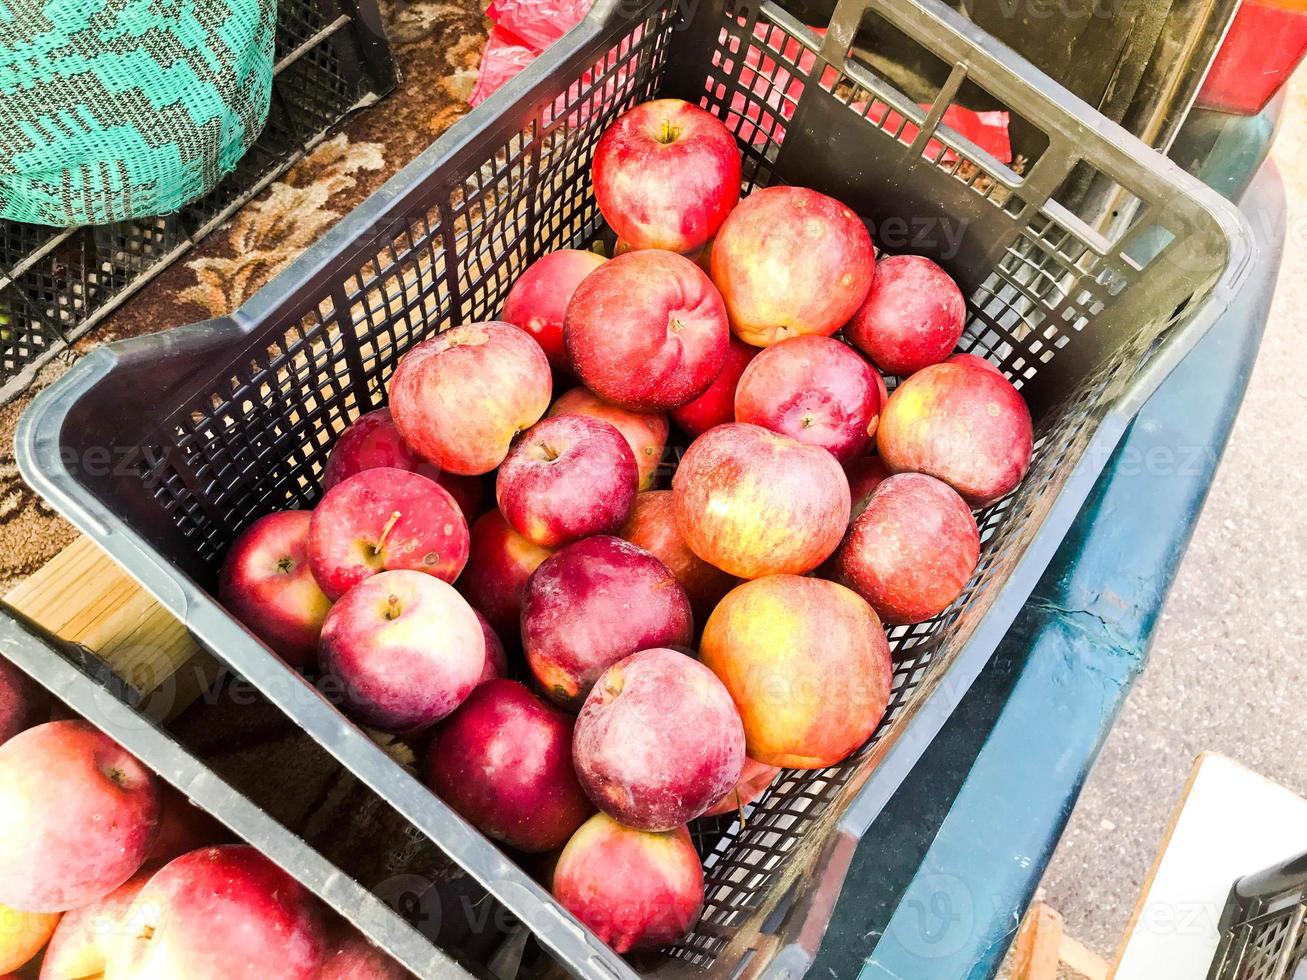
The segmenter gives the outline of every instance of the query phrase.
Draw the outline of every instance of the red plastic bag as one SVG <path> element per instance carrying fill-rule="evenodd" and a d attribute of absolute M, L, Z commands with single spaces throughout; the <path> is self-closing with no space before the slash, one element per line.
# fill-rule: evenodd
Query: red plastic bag
<path fill-rule="evenodd" d="M 483 53 L 475 88 L 469 99 L 470 106 L 478 105 L 529 64 L 545 49 L 583 19 L 593 0 L 493 0 L 486 13 L 494 22 Z"/>

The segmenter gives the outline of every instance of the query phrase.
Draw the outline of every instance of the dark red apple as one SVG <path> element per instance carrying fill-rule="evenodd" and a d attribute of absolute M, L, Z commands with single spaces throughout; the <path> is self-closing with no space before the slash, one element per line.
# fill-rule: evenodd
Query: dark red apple
<path fill-rule="evenodd" d="M 596 682 L 578 715 L 572 749 L 573 759 L 581 785 L 597 807 L 628 827 L 662 832 L 684 825 L 720 800 L 739 780 L 746 754 L 743 725 L 728 691 L 710 670 L 686 654 L 661 647 L 637 652 L 609 667 Z"/>
<path fill-rule="evenodd" d="M 516 531 L 537 545 L 551 548 L 595 534 L 611 533 L 619 528 L 629 515 L 638 481 L 636 459 L 625 437 L 610 423 L 585 415 L 560 415 L 540 421 L 517 440 L 498 472 L 496 494 L 501 514 Z"/>
<path fill-rule="evenodd" d="M 390 408 L 404 441 L 426 460 L 456 475 L 476 475 L 490 472 L 502 462 L 514 437 L 536 422 L 547 410 L 553 389 L 549 362 L 539 344 L 525 331 L 508 323 L 492 321 L 459 325 L 410 348 L 401 359 L 389 384 Z"/>
<path fill-rule="evenodd" d="M 555 371 L 571 372 L 563 340 L 563 322 L 567 305 L 573 293 L 582 280 L 606 261 L 602 255 L 586 250 L 562 249 L 544 255 L 528 266 L 509 291 L 503 307 L 502 319 L 526 331 L 538 342 Z"/>
<path fill-rule="evenodd" d="M 867 452 L 876 429 L 881 406 L 879 389 L 874 371 L 861 356 L 841 342 L 828 337 L 809 335 L 782 340 L 759 353 L 744 371 L 736 389 L 735 420 L 754 424 L 790 436 L 801 442 L 826 449 L 843 464 Z"/>
<path fill-rule="evenodd" d="M 411 569 L 451 583 L 466 565 L 469 549 L 469 532 L 462 514 L 447 490 L 419 474 L 392 468 L 373 468 L 359 473 L 330 490 L 315 508 L 309 529 L 309 559 L 314 577 L 324 593 L 334 602 L 353 586 L 384 570 Z"/>
<path fill-rule="evenodd" d="M 689 403 L 672 410 L 671 417 L 684 430 L 695 437 L 718 425 L 735 421 L 735 395 L 740 378 L 751 361 L 758 352 L 758 348 L 749 345 L 732 336 L 724 362 L 718 376 L 704 393 Z"/>
<path fill-rule="evenodd" d="M 609 665 L 639 650 L 662 646 L 689 645 L 694 632 L 689 600 L 671 572 L 655 556 L 617 537 L 595 536 L 566 546 L 540 564 L 526 584 L 521 613 L 523 645 L 530 668 L 548 697 L 565 708 L 578 709 L 597 679 Z"/>
<path fill-rule="evenodd" d="M 237 537 L 227 554 L 219 576 L 218 597 L 226 609 L 288 663 L 296 667 L 312 662 L 321 626 L 332 604 L 311 571 L 309 540 L 312 512 L 296 510 L 270 514 L 256 520 Z"/>
<path fill-rule="evenodd" d="M 22 670 L 4 658 L 0 658 L 0 745 L 21 732 L 49 719 L 51 708 L 50 698 L 43 687 Z"/>
<path fill-rule="evenodd" d="M 893 375 L 909 375 L 925 367 L 945 360 L 957 345 L 965 326 L 966 304 L 961 292 L 949 275 L 928 257 L 912 255 L 897 255 L 882 258 L 876 265 L 870 290 L 864 303 L 845 327 L 844 335 L 882 370 Z"/>
<path fill-rule="evenodd" d="M 568 353 L 577 374 L 588 388 L 610 403 L 640 411 L 664 411 L 686 404 L 704 393 L 720 372 L 728 348 L 729 328 L 721 296 L 706 275 L 692 261 L 666 251 L 635 251 L 610 260 L 584 280 L 576 290 L 567 309 L 564 333 Z"/>
<path fill-rule="evenodd" d="M 388 408 L 383 407 L 364 414 L 348 425 L 337 438 L 323 471 L 322 488 L 325 493 L 344 480 L 364 470 L 381 467 L 396 468 L 420 473 L 432 479 L 438 479 L 440 470 L 420 458 L 403 440 Z"/>
<path fill-rule="evenodd" d="M 944 482 L 923 474 L 905 473 L 889 477 L 876 489 L 835 557 L 841 581 L 862 596 L 886 624 L 897 625 L 920 622 L 939 614 L 956 599 L 972 576 L 978 560 L 980 541 L 976 523 L 965 501 Z"/>
<path fill-rule="evenodd" d="M 637 493 L 631 514 L 620 536 L 654 555 L 670 570 L 685 591 L 697 623 L 704 623 L 719 600 L 738 583 L 737 579 L 700 558 L 689 548 L 676 523 L 672 490 Z"/>
<path fill-rule="evenodd" d="M 329 943 L 322 965 L 313 980 L 411 980 L 412 974 L 357 932 L 351 929 Z"/>
<path fill-rule="evenodd" d="M 562 846 L 593 811 L 574 771 L 572 757 L 573 719 L 512 680 L 495 680 L 479 686 L 436 732 L 427 754 L 424 768 L 427 785 L 466 819 L 490 837 L 527 852 L 543 852 Z"/>
<path fill-rule="evenodd" d="M 410 731 L 430 725 L 452 712 L 480 682 L 486 659 L 484 633 L 475 612 L 451 586 L 436 578 L 409 570 L 384 571 L 355 586 L 336 603 L 323 626 L 319 657 L 322 670 L 339 684 L 346 710 L 365 723 L 388 731 Z"/>
<path fill-rule="evenodd" d="M 877 441 L 880 455 L 892 472 L 918 472 L 937 477 L 957 490 L 973 507 L 988 505 L 1007 495 L 1020 483 L 1030 464 L 1033 440 L 1031 413 L 1019 392 L 999 372 L 969 363 L 934 364 L 917 372 L 899 384 L 883 411 Z"/>
<path fill-rule="evenodd" d="M 551 554 L 553 550 L 536 545 L 515 531 L 504 519 L 498 510 L 491 510 L 472 526 L 469 560 L 464 573 L 457 582 L 458 588 L 471 604 L 482 613 L 505 641 L 515 646 L 520 636 L 520 613 L 522 594 L 530 574 Z"/>
<path fill-rule="evenodd" d="M 777 186 L 755 191 L 732 212 L 715 239 L 711 258 L 712 278 L 721 292 L 735 336 L 759 348 L 802 334 L 832 335 L 862 306 L 873 276 L 874 253 L 867 230 L 856 214 L 835 199 L 803 187 Z"/>
<path fill-rule="evenodd" d="M 619 117 L 603 134 L 595 150 L 592 173 L 595 198 L 606 221 L 625 242 L 635 249 L 663 249 L 673 252 L 688 252 L 701 247 L 714 235 L 739 198 L 741 179 L 741 152 L 723 122 L 705 110 L 679 99 L 661 99 L 640 104 Z"/>
<path fill-rule="evenodd" d="M 891 476 L 891 472 L 879 456 L 865 456 L 848 462 L 844 468 L 850 484 L 851 500 L 851 524 L 863 512 L 871 495 L 879 485 Z"/>
<path fill-rule="evenodd" d="M 485 643 L 485 664 L 478 683 L 484 683 L 490 680 L 506 677 L 508 672 L 508 662 L 506 650 L 498 634 L 484 616 L 474 608 L 473 610 L 481 626 Z"/>

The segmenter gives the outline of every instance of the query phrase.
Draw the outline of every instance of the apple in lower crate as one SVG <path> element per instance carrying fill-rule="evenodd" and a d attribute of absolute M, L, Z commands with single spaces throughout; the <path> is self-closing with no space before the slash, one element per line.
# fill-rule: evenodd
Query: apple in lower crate
<path fill-rule="evenodd" d="M 63 911 L 93 902 L 118 887 L 139 870 L 154 842 L 160 818 L 160 799 L 155 777 L 112 739 L 84 721 L 52 721 L 20 733 L 0 747 L 0 903 L 28 911 Z"/>
<path fill-rule="evenodd" d="M 864 597 L 885 624 L 898 625 L 920 622 L 939 614 L 955 600 L 972 576 L 978 560 L 980 540 L 975 520 L 965 501 L 948 485 L 925 474 L 905 473 L 889 477 L 872 494 L 864 511 L 855 521 L 835 557 L 840 581 Z"/>
<path fill-rule="evenodd" d="M 538 342 L 556 372 L 570 372 L 563 336 L 563 323 L 567 304 L 579 283 L 607 260 L 601 255 L 587 250 L 562 249 L 547 253 L 528 266 L 510 289 L 503 306 L 502 319 L 524 330 Z"/>
<path fill-rule="evenodd" d="M 1004 497 L 1020 483 L 1030 464 L 1033 438 L 1031 414 L 1021 394 L 998 372 L 969 363 L 934 364 L 905 379 L 893 393 L 882 414 L 877 440 L 879 452 L 891 472 L 922 472 L 949 483 L 973 507 L 984 506 Z"/>
<path fill-rule="evenodd" d="M 680 427 L 693 436 L 699 435 L 718 425 L 735 421 L 735 395 L 740 378 L 758 350 L 732 336 L 721 369 L 716 378 L 706 391 L 696 399 L 672 410 L 671 417 Z"/>
<path fill-rule="evenodd" d="M 672 490 L 659 490 L 637 494 L 631 514 L 620 536 L 654 555 L 671 571 L 687 595 L 697 623 L 703 623 L 718 601 L 739 582 L 736 578 L 698 557 L 688 546 L 676 523 Z"/>
<path fill-rule="evenodd" d="M 312 661 L 323 621 L 332 604 L 311 571 L 309 548 L 311 511 L 293 510 L 269 514 L 257 520 L 237 536 L 228 552 L 219 575 L 218 597 L 226 609 L 290 665 L 300 667 Z"/>
<path fill-rule="evenodd" d="M 735 417 L 737 422 L 752 423 L 830 452 L 839 462 L 846 463 L 868 452 L 881 410 L 881 396 L 874 370 L 859 354 L 841 342 L 828 337 L 806 335 L 783 340 L 758 353 L 744 372 L 736 388 Z"/>
<path fill-rule="evenodd" d="M 803 769 L 825 768 L 846 758 L 869 738 L 886 710 L 892 682 L 888 640 L 874 611 L 860 596 L 839 584 L 812 577 L 773 575 L 742 584 L 724 598 L 706 624 L 700 646 L 701 661 L 724 683 L 739 709 L 745 731 L 747 755 L 761 764 Z"/>
<path fill-rule="evenodd" d="M 607 223 L 631 248 L 688 252 L 702 247 L 716 232 L 739 199 L 742 161 L 739 147 L 722 122 L 708 111 L 678 99 L 659 99 L 640 104 L 622 115 L 603 133 L 595 149 L 592 173 L 596 202 Z"/>
<path fill-rule="evenodd" d="M 577 711 L 600 675 L 612 664 L 637 651 L 656 647 L 689 645 L 693 635 L 692 613 L 687 597 L 669 569 L 653 555 L 618 537 L 596 536 L 566 546 L 540 564 L 527 583 L 523 598 L 521 619 L 523 643 L 528 664 L 544 692 L 553 702 Z"/>
<path fill-rule="evenodd" d="M 327 597 L 335 601 L 360 582 L 382 571 L 404 569 L 423 573 L 447 582 L 455 580 L 466 565 L 469 549 L 469 531 L 464 517 L 447 490 L 420 474 L 393 468 L 376 468 L 362 471 L 328 491 L 313 512 L 309 530 L 309 562 L 314 577 Z"/>
<path fill-rule="evenodd" d="M 554 548 L 593 534 L 611 533 L 622 525 L 629 513 L 636 491 L 638 478 L 635 456 L 623 435 L 606 421 L 583 415 L 560 415 L 542 420 L 520 436 L 498 471 L 496 493 L 500 512 L 514 529 L 537 545 Z"/>
<path fill-rule="evenodd" d="M 459 705 L 480 681 L 486 659 L 484 633 L 475 612 L 451 586 L 436 578 L 409 570 L 385 571 L 354 587 L 334 606 L 323 627 L 319 654 L 320 668 L 340 686 L 344 710 L 366 724 L 388 731 L 401 732 L 423 728 L 445 717 Z"/>
<path fill-rule="evenodd" d="M 584 790 L 597 807 L 628 827 L 656 831 L 672 830 L 701 815 L 738 782 L 745 759 L 743 726 L 728 691 L 710 670 L 683 652 L 662 648 L 639 651 L 609 667 L 597 681 L 578 714 L 572 750 L 576 770 Z"/>
<path fill-rule="evenodd" d="M 424 771 L 426 784 L 457 812 L 488 836 L 523 851 L 536 854 L 562 846 L 594 810 L 576 777 L 572 762 L 573 719 L 514 680 L 496 680 L 480 686 L 437 731 L 427 752 Z"/>
<path fill-rule="evenodd" d="M 21 732 L 49 719 L 51 708 L 50 698 L 44 688 L 19 667 L 0 656 L 0 745 Z"/>
<path fill-rule="evenodd" d="M 584 387 L 576 387 L 558 397 L 548 413 L 550 417 L 568 414 L 587 416 L 602 420 L 614 426 L 628 442 L 636 459 L 639 490 L 647 490 L 653 485 L 666 445 L 669 427 L 667 417 L 661 413 L 637 412 L 607 403 Z"/>
<path fill-rule="evenodd" d="M 330 942 L 318 972 L 314 976 L 314 980 L 408 980 L 413 976 L 406 969 L 359 933 L 351 929 Z"/>
<path fill-rule="evenodd" d="M 601 812 L 580 827 L 563 850 L 553 875 L 552 892 L 560 904 L 620 954 L 672 944 L 683 938 L 696 924 L 703 906 L 703 874 L 700 859 L 686 827 L 664 832 L 647 832 L 627 827 Z"/>
<path fill-rule="evenodd" d="M 161 865 L 183 854 L 201 847 L 229 842 L 232 838 L 231 833 L 216 819 L 188 799 L 185 795 L 166 783 L 159 782 L 160 812 L 159 830 L 147 859 L 148 865 Z"/>
<path fill-rule="evenodd" d="M 849 481 L 852 504 L 850 518 L 851 525 L 864 510 L 871 496 L 878 486 L 890 477 L 892 473 L 879 456 L 864 456 L 847 463 L 844 468 Z"/>
<path fill-rule="evenodd" d="M 665 411 L 683 405 L 702 395 L 720 372 L 728 347 L 730 332 L 722 299 L 712 282 L 691 260 L 665 251 L 636 251 L 611 259 L 580 284 L 567 308 L 564 332 L 568 353 L 576 373 L 585 386 L 609 403 L 640 411 Z"/>
<path fill-rule="evenodd" d="M 474 608 L 473 610 L 481 627 L 485 644 L 485 662 L 479 683 L 507 676 L 508 670 L 508 662 L 506 650 L 497 633 L 483 615 Z"/>
<path fill-rule="evenodd" d="M 132 930 L 110 948 L 104 980 L 309 980 L 316 977 L 326 950 L 325 934 L 315 898 L 294 879 L 248 845 L 229 845 L 198 850 L 175 859 L 155 874 L 136 897 L 126 916 Z"/>
<path fill-rule="evenodd" d="M 60 913 L 28 912 L 0 905 L 0 972 L 16 971 L 30 962 L 42 949 L 55 931 L 60 919 Z M 89 974 L 77 974 L 79 979 Z"/>
<path fill-rule="evenodd" d="M 711 258 L 712 279 L 721 292 L 736 337 L 759 348 L 805 333 L 829 336 L 839 330 L 861 306 L 871 285 L 875 258 L 869 234 L 859 217 L 839 201 L 810 189 L 778 185 L 753 192 L 730 214 L 715 240 Z"/>
<path fill-rule="evenodd" d="M 917 255 L 896 255 L 882 258 L 876 265 L 870 290 L 865 301 L 845 327 L 845 336 L 883 371 L 893 375 L 905 376 L 946 359 L 957 345 L 965 326 L 966 306 L 961 291 L 949 275 L 931 259 Z"/>
<path fill-rule="evenodd" d="M 817 567 L 836 549 L 848 526 L 850 495 L 848 479 L 831 453 L 753 424 L 734 423 L 717 427 L 697 438 L 686 452 L 672 481 L 677 524 L 694 554 L 734 576 L 750 578 L 785 572 L 804 573 Z"/>
<path fill-rule="evenodd" d="M 533 543 L 513 529 L 496 508 L 483 516 L 471 527 L 469 560 L 457 586 L 470 603 L 486 618 L 504 640 L 516 644 L 520 636 L 520 613 L 523 590 L 531 574 L 554 551 Z"/>
<path fill-rule="evenodd" d="M 136 898 L 159 867 L 155 864 L 140 872 L 114 891 L 97 901 L 64 914 L 52 936 L 42 962 L 40 980 L 76 980 L 103 976 L 111 946 L 135 929 L 128 915 Z"/>
<path fill-rule="evenodd" d="M 704 812 L 703 816 L 715 816 L 730 813 L 736 813 L 761 796 L 771 784 L 780 771 L 779 767 L 761 763 L 746 757 L 738 782 L 711 807 Z"/>
<path fill-rule="evenodd" d="M 426 460 L 456 475 L 479 475 L 491 471 L 503 461 L 515 436 L 535 423 L 547 410 L 553 389 L 549 362 L 539 344 L 525 331 L 508 323 L 492 321 L 459 325 L 410 348 L 400 360 L 389 386 L 390 408 L 404 441 Z"/>

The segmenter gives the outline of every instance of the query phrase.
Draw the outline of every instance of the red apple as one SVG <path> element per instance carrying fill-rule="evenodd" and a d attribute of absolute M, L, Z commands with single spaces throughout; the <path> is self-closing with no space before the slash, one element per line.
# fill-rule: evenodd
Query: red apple
<path fill-rule="evenodd" d="M 670 571 L 655 556 L 619 538 L 598 535 L 566 546 L 540 564 L 527 583 L 523 598 L 521 618 L 523 643 L 529 666 L 548 698 L 565 707 L 577 710 L 600 675 L 611 664 L 641 649 L 689 644 L 693 634 L 692 614 L 686 595 Z"/>
<path fill-rule="evenodd" d="M 555 547 L 587 536 L 615 531 L 627 518 L 636 492 L 638 476 L 635 456 L 623 435 L 610 423 L 584 415 L 560 415 L 540 421 L 517 440 L 498 472 L 496 494 L 501 514 L 515 530 L 539 546 Z"/>
<path fill-rule="evenodd" d="M 513 529 L 498 510 L 491 510 L 472 526 L 469 559 L 465 572 L 458 581 L 459 589 L 471 604 L 484 615 L 501 637 L 515 644 L 520 637 L 520 613 L 523 590 L 532 572 L 552 553 L 551 549 L 534 544 Z"/>
<path fill-rule="evenodd" d="M 197 850 L 176 859 L 155 874 L 137 896 L 127 915 L 133 931 L 110 949 L 105 980 L 281 980 L 309 980 L 316 977 L 326 951 L 324 932 L 315 900 L 298 882 L 252 848 L 241 844 Z"/>
<path fill-rule="evenodd" d="M 573 769 L 571 749 L 574 720 L 512 680 L 496 680 L 480 686 L 437 731 L 426 756 L 425 777 L 427 785 L 461 815 L 488 836 L 525 852 L 543 852 L 562 846 L 593 811 Z"/>
<path fill-rule="evenodd" d="M 618 953 L 669 945 L 682 939 L 697 922 L 703 903 L 703 868 L 688 831 L 683 827 L 668 832 L 648 832 L 626 827 L 601 812 L 583 824 L 565 847 L 554 872 L 552 890 L 558 902 Z"/>
<path fill-rule="evenodd" d="M 980 541 L 977 525 L 965 501 L 945 483 L 925 474 L 905 473 L 887 478 L 871 496 L 861 516 L 855 522 L 835 558 L 842 582 L 864 597 L 884 622 L 893 625 L 917 623 L 937 615 L 959 596 L 974 572 L 978 560 Z"/>
<path fill-rule="evenodd" d="M 966 364 L 988 370 L 1003 376 L 1001 371 L 995 364 L 983 357 L 972 353 L 957 353 L 947 358 L 945 363 Z"/>
<path fill-rule="evenodd" d="M 892 472 L 922 472 L 948 483 L 974 507 L 995 502 L 1018 486 L 1029 466 L 1033 440 L 1031 413 L 1018 391 L 996 371 L 970 364 L 954 362 L 926 367 L 900 383 L 883 411 L 877 439 L 880 455 Z"/>
<path fill-rule="evenodd" d="M 313 576 L 329 598 L 336 601 L 352 587 L 381 571 L 402 569 L 418 571 L 450 583 L 457 578 L 466 563 L 469 551 L 469 534 L 465 519 L 450 494 L 435 482 L 417 474 L 393 468 L 373 468 L 359 473 L 330 490 L 315 508 L 309 529 L 309 559 Z"/>
<path fill-rule="evenodd" d="M 120 746 L 85 721 L 54 721 L 24 731 L 0 747 L 0 903 L 29 912 L 63 911 L 93 902 L 119 887 L 141 867 L 154 841 L 160 817 L 159 794 L 154 777 Z"/>
<path fill-rule="evenodd" d="M 322 488 L 325 493 L 338 484 L 364 470 L 383 467 L 418 472 L 431 479 L 438 479 L 441 470 L 423 460 L 404 442 L 388 408 L 383 407 L 361 415 L 346 427 L 337 438 L 323 470 Z"/>
<path fill-rule="evenodd" d="M 829 451 L 842 464 L 866 453 L 877 426 L 881 404 L 875 373 L 863 358 L 841 342 L 828 337 L 808 335 L 782 340 L 759 353 L 745 370 L 736 388 L 735 419 L 740 422 L 752 423 Z"/>
<path fill-rule="evenodd" d="M 489 472 L 502 462 L 514 437 L 537 421 L 549 406 L 552 388 L 549 362 L 539 344 L 523 330 L 507 323 L 493 321 L 460 325 L 410 348 L 400 360 L 389 386 L 391 410 L 404 441 L 428 461 L 453 474 L 476 475 Z"/>
<path fill-rule="evenodd" d="M 216 819 L 194 804 L 183 794 L 168 784 L 160 782 L 159 787 L 160 811 L 159 829 L 152 848 L 147 858 L 147 865 L 160 866 L 187 852 L 206 846 L 229 842 L 232 838 L 230 832 Z"/>
<path fill-rule="evenodd" d="M 663 647 L 638 652 L 609 667 L 596 682 L 578 715 L 572 749 L 573 759 L 582 786 L 597 807 L 628 827 L 654 831 L 672 830 L 703 814 L 738 782 L 744 762 L 744 730 L 728 691 L 710 670 L 686 654 Z"/>
<path fill-rule="evenodd" d="M 219 575 L 218 596 L 225 608 L 289 664 L 299 667 L 312 661 L 321 627 L 332 603 L 313 576 L 309 556 L 309 533 L 312 515 L 310 511 L 294 510 L 270 514 L 256 520 L 237 537 L 227 555 Z"/>
<path fill-rule="evenodd" d="M 688 252 L 704 245 L 715 234 L 739 198 L 741 179 L 741 152 L 724 124 L 709 112 L 679 99 L 661 99 L 640 104 L 622 115 L 604 132 L 595 150 L 592 175 L 595 197 L 602 215 L 618 236 L 635 249 L 663 249 L 673 252 Z"/>
<path fill-rule="evenodd" d="M 927 366 L 945 360 L 957 345 L 965 326 L 966 306 L 962 293 L 947 273 L 928 257 L 912 255 L 884 256 L 876 265 L 871 286 L 864 303 L 845 327 L 845 336 L 882 370 L 892 375 L 909 375 Z"/>
<path fill-rule="evenodd" d="M 704 393 L 692 401 L 672 410 L 671 417 L 680 427 L 693 436 L 699 435 L 718 425 L 735 421 L 735 395 L 740 377 L 759 350 L 732 336 L 724 362 L 718 376 Z"/>
<path fill-rule="evenodd" d="M 663 411 L 683 405 L 702 395 L 720 372 L 728 347 L 729 329 L 721 296 L 706 275 L 693 262 L 681 256 L 661 251 L 637 251 L 613 258 L 585 279 L 574 293 L 567 310 L 564 333 L 569 357 L 583 384 L 606 401 L 626 408 L 645 411 Z"/>
<path fill-rule="evenodd" d="M 528 266 L 509 291 L 503 307 L 502 319 L 526 331 L 539 343 L 553 368 L 562 373 L 570 370 L 563 339 L 563 322 L 567 304 L 579 283 L 607 260 L 601 255 L 587 250 L 562 249 L 544 255 Z"/>
<path fill-rule="evenodd" d="M 838 584 L 813 577 L 774 575 L 744 583 L 725 597 L 705 625 L 700 650 L 703 663 L 716 674 L 731 694 L 744 724 L 747 756 L 763 764 L 802 769 L 818 769 L 837 764 L 865 743 L 879 723 L 887 707 L 892 678 L 887 638 L 872 608 L 854 592 Z"/>
<path fill-rule="evenodd" d="M 669 428 L 667 418 L 664 414 L 632 411 L 607 403 L 584 387 L 576 387 L 565 393 L 556 400 L 548 413 L 550 417 L 568 414 L 588 416 L 608 422 L 620 432 L 629 444 L 636 459 L 639 490 L 647 490 L 653 485 L 666 445 Z"/>
<path fill-rule="evenodd" d="M 802 573 L 814 569 L 833 553 L 847 529 L 851 504 L 847 477 L 830 452 L 750 424 L 734 423 L 714 428 L 692 442 L 672 480 L 676 521 L 688 545 L 700 558 L 733 575 L 748 579 L 781 572 Z"/>
<path fill-rule="evenodd" d="M 485 646 L 485 663 L 478 684 L 507 676 L 508 670 L 508 662 L 506 650 L 498 635 L 486 618 L 479 611 L 473 610 L 482 629 Z"/>
<path fill-rule="evenodd" d="M 891 472 L 879 456 L 864 456 L 853 460 L 846 464 L 844 468 L 849 481 L 852 502 L 850 524 L 865 510 L 869 498 L 879 485 L 891 476 Z"/>
<path fill-rule="evenodd" d="M 475 612 L 449 584 L 418 572 L 399 570 L 383 572 L 354 587 L 334 606 L 324 625 L 320 645 L 320 663 L 323 671 L 339 682 L 348 711 L 365 723 L 389 731 L 406 731 L 425 727 L 446 716 L 464 700 L 481 679 L 486 659 L 484 633 Z"/>
<path fill-rule="evenodd" d="M 140 872 L 104 898 L 64 914 L 54 932 L 42 962 L 39 980 L 78 980 L 103 977 L 111 947 L 135 928 L 128 916 L 135 899 L 157 870 L 157 865 Z"/>
<path fill-rule="evenodd" d="M 0 970 L 5 971 L 4 977 L 20 978 L 20 974 L 8 972 L 18 970 L 33 960 L 50 939 L 61 919 L 60 913 L 28 912 L 0 905 Z M 78 974 L 76 978 L 70 976 L 69 980 L 78 980 L 87 974 Z"/>
<path fill-rule="evenodd" d="M 709 266 L 705 260 L 711 246 L 711 241 L 702 247 L 677 253 L 695 262 L 705 273 L 709 272 Z M 619 238 L 615 241 L 612 253 L 614 257 L 633 251 L 639 250 L 623 239 Z"/>
<path fill-rule="evenodd" d="M 45 689 L 22 670 L 4 658 L 0 657 L 0 745 L 23 731 L 49 719 L 51 708 L 50 698 Z"/>
<path fill-rule="evenodd" d="M 703 623 L 719 600 L 738 583 L 737 579 L 700 558 L 689 548 L 676 523 L 672 491 L 648 491 L 636 495 L 632 512 L 620 536 L 655 556 L 670 570 L 685 591 L 691 605 L 696 622 Z"/>
<path fill-rule="evenodd" d="M 859 309 L 867 294 L 873 275 L 874 255 L 869 234 L 857 215 L 837 200 L 805 188 L 778 186 L 757 190 L 732 212 L 714 241 L 711 277 L 721 291 L 735 336 L 760 348 L 802 334 L 832 335 Z"/>
<path fill-rule="evenodd" d="M 780 770 L 778 766 L 766 765 L 746 757 L 739 781 L 729 791 L 702 815 L 707 816 L 714 816 L 730 813 L 737 813 L 761 796 L 771 784 Z"/>
<path fill-rule="evenodd" d="M 319 970 L 314 976 L 314 980 L 409 980 L 412 974 L 357 932 L 352 929 L 330 943 Z"/>

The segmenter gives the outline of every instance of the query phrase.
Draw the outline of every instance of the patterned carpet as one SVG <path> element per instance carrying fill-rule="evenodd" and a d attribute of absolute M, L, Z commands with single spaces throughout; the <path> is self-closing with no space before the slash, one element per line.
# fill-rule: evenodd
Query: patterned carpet
<path fill-rule="evenodd" d="M 305 248 L 429 144 L 468 109 L 466 100 L 472 91 L 488 25 L 481 0 L 381 0 L 402 81 L 397 89 L 376 105 L 352 117 L 336 133 L 177 264 L 172 266 L 58 359 L 46 366 L 29 392 L 0 408 L 0 592 L 34 571 L 74 539 L 76 531 L 54 513 L 19 477 L 12 450 L 16 422 L 34 393 L 60 376 L 80 353 L 101 344 L 223 314 L 235 309 Z"/>

